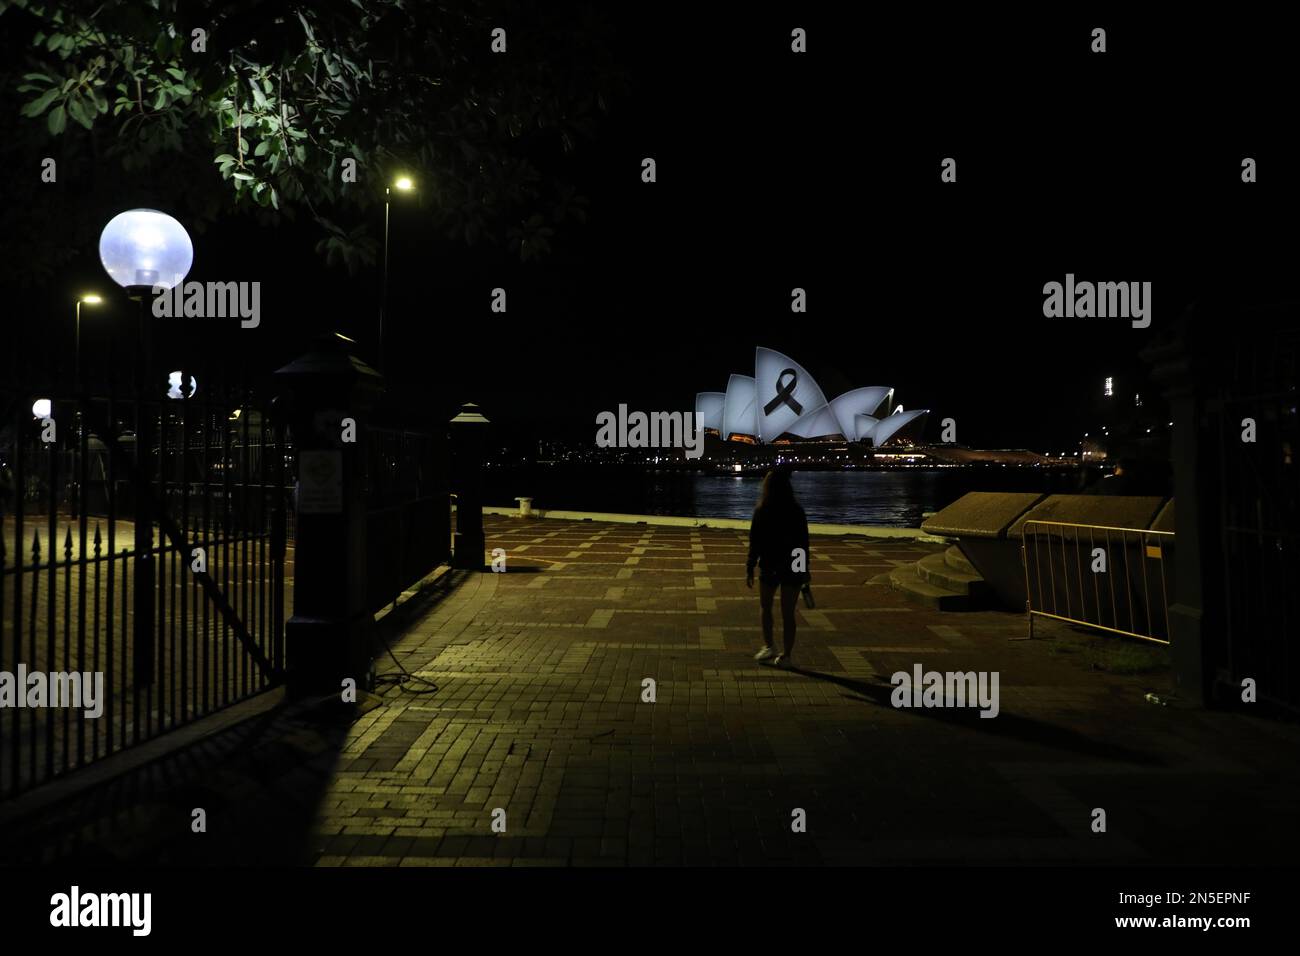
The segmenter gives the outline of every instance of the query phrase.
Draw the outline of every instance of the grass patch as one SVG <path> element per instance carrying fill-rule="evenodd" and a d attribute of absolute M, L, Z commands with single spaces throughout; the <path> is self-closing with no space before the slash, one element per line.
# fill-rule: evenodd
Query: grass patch
<path fill-rule="evenodd" d="M 1046 629 L 1051 642 L 1047 650 L 1049 656 L 1073 659 L 1090 669 L 1120 675 L 1150 674 L 1170 670 L 1169 646 L 1128 639 L 1121 636 L 1104 634 L 1081 627 L 1057 624 Z"/>
<path fill-rule="evenodd" d="M 1094 638 L 1094 644 L 1089 650 L 1088 658 L 1090 666 L 1114 674 L 1144 674 L 1166 670 L 1170 667 L 1168 646 L 1132 642 L 1119 638 Z"/>

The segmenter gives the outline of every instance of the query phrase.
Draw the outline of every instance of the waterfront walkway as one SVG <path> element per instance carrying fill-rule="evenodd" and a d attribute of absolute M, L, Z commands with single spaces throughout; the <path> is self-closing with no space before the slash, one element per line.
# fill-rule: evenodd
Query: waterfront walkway
<path fill-rule="evenodd" d="M 1026 642 L 1024 616 L 999 612 L 945 614 L 916 606 L 874 578 L 937 548 L 923 543 L 863 538 L 813 538 L 812 565 L 816 610 L 799 607 L 798 670 L 782 671 L 750 659 L 760 642 L 756 594 L 744 586 L 745 533 L 740 531 L 489 517 L 486 547 L 505 550 L 507 571 L 445 577 L 446 592 L 393 641 L 393 655 L 406 670 L 438 686 L 389 687 L 357 720 L 330 720 L 303 708 L 275 711 L 47 812 L 8 844 L 8 860 L 296 863 L 386 866 L 1015 862 L 1250 863 L 1294 854 L 1298 840 L 1291 820 L 1300 729 L 1270 720 L 1151 704 L 1145 694 L 1170 690 L 1160 651 L 1057 626 Z M 919 663 L 928 671 L 998 671 L 1001 713 L 985 720 L 974 710 L 903 710 L 891 706 L 889 675 Z M 208 834 L 190 832 L 194 807 L 206 808 Z M 1106 833 L 1092 830 L 1096 808 L 1106 812 Z M 654 680 L 655 702 L 643 702 L 645 680 Z M 796 810 L 804 812 L 806 832 L 791 829 Z M 504 810 L 504 834 L 491 828 L 497 809 Z M 386 655 L 380 673 L 398 671 Z"/>

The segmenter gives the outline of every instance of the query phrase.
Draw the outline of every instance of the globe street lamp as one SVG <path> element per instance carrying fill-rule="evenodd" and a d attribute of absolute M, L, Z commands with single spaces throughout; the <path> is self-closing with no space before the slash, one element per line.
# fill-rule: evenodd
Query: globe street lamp
<path fill-rule="evenodd" d="M 197 393 L 197 380 L 192 374 L 189 378 L 189 394 L 184 393 L 182 386 L 183 376 L 181 371 L 174 371 L 169 374 L 168 383 L 169 387 L 166 394 L 168 399 L 180 399 L 192 397 Z"/>
<path fill-rule="evenodd" d="M 389 227 L 391 191 L 396 189 L 402 192 L 408 192 L 414 189 L 414 182 L 409 176 L 403 175 L 395 179 L 391 186 L 385 186 L 385 215 L 381 296 L 379 320 L 379 370 L 383 370 L 384 350 L 384 322 L 386 306 L 388 271 Z"/>
<path fill-rule="evenodd" d="M 152 363 L 150 327 L 147 317 L 146 295 L 153 288 L 171 289 L 183 282 L 193 263 L 193 245 L 187 232 L 177 219 L 158 210 L 137 208 L 113 216 L 100 235 L 99 248 L 101 263 L 110 277 L 139 303 L 140 312 L 137 374 L 135 464 L 139 485 L 134 506 L 135 602 L 136 681 L 142 686 L 153 683 L 153 674 L 147 654 L 139 653 L 154 640 L 154 516 L 154 497 L 149 460 L 153 452 L 153 433 L 156 419 L 147 404 Z"/>
<path fill-rule="evenodd" d="M 168 214 L 152 209 L 132 209 L 117 215 L 106 225 L 100 236 L 99 251 L 102 265 L 114 282 L 131 292 L 141 294 L 143 289 L 158 286 L 170 289 L 182 282 L 192 266 L 193 248 L 189 235 L 181 224 Z"/>

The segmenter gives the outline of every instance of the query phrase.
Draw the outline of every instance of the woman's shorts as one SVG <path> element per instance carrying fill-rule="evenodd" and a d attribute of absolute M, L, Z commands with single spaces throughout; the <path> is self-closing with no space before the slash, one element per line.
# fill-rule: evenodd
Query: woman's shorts
<path fill-rule="evenodd" d="M 760 570 L 760 581 L 764 586 L 773 587 L 779 585 L 783 587 L 800 587 L 804 582 L 803 575 L 790 572 Z"/>

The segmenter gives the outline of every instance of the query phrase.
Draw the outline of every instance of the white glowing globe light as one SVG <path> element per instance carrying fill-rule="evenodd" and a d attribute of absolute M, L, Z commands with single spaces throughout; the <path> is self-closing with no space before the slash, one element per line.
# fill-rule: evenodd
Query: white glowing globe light
<path fill-rule="evenodd" d="M 166 396 L 171 399 L 181 399 L 185 397 L 181 389 L 182 379 L 182 373 L 178 371 L 171 372 L 168 379 L 169 389 Z M 197 381 L 195 377 L 191 375 L 190 380 L 190 397 L 193 397 L 197 392 Z"/>
<path fill-rule="evenodd" d="M 52 404 L 50 399 L 37 399 L 32 406 L 32 413 L 35 418 L 42 419 L 47 419 L 51 417 L 52 409 Z"/>
<path fill-rule="evenodd" d="M 193 247 L 188 233 L 176 219 L 160 211 L 149 209 L 134 209 L 116 215 L 105 227 L 100 236 L 99 251 L 102 264 L 113 281 L 124 287 L 143 286 L 160 286 L 170 289 L 182 282 L 192 266 Z"/>

